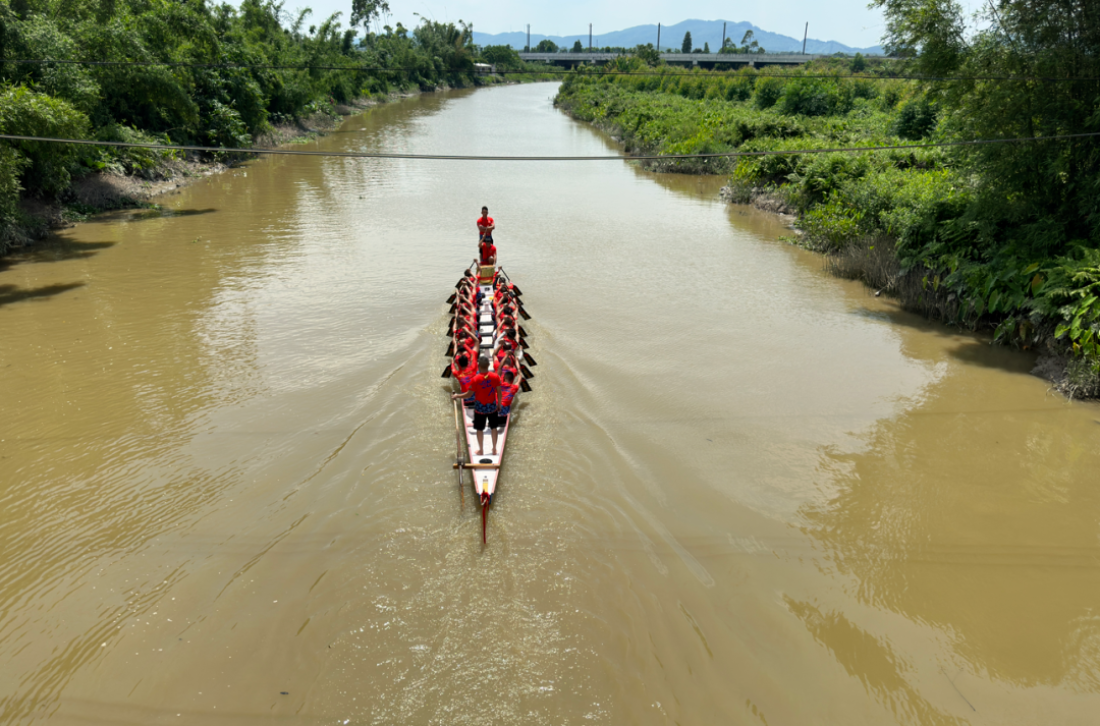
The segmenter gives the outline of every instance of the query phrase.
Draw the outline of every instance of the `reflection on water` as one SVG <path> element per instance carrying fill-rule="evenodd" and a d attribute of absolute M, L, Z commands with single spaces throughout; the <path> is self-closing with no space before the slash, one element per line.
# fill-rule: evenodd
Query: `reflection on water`
<path fill-rule="evenodd" d="M 821 270 L 821 259 L 777 241 L 786 231 L 773 216 L 716 201 L 720 179 L 652 174 L 629 162 L 582 164 L 461 163 L 306 157 L 261 159 L 163 198 L 163 212 L 114 212 L 67 231 L 48 247 L 0 266 L 0 463 L 6 476 L 0 494 L 0 722 L 241 723 L 273 718 L 291 723 L 1090 724 L 1099 710 L 1097 479 L 1100 410 L 1051 396 L 1028 372 L 1032 359 L 916 318 Z M 453 429 L 443 365 L 446 295 L 473 253 L 474 219 L 484 203 L 498 220 L 500 257 L 524 291 L 538 376 L 520 402 L 485 547 L 478 512 L 451 472 Z M 552 109 L 552 83 L 419 96 L 351 119 L 314 149 L 496 155 L 600 155 L 616 146 Z"/>

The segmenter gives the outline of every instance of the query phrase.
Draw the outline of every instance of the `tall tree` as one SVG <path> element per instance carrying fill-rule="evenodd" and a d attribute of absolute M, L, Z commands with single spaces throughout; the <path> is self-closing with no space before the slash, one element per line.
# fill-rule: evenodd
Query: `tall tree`
<path fill-rule="evenodd" d="M 374 20 L 384 14 L 388 14 L 390 10 L 387 0 L 352 0 L 352 11 L 350 21 L 352 26 L 362 25 L 365 29 Z"/>
<path fill-rule="evenodd" d="M 692 53 L 693 44 L 692 37 L 690 31 L 685 33 L 684 38 L 682 42 L 682 53 Z"/>
<path fill-rule="evenodd" d="M 886 51 L 912 59 L 915 72 L 932 78 L 926 84 L 928 94 L 942 109 L 944 133 L 965 139 L 1049 136 L 1100 131 L 1100 83 L 1100 16 L 1096 3 L 1083 0 L 997 0 L 991 3 L 982 29 L 968 35 L 962 6 L 954 0 L 873 0 L 887 19 Z M 967 147 L 958 152 L 974 168 L 980 188 L 974 215 L 982 246 L 1002 246 L 1008 228 L 1026 248 L 1034 252 L 1054 252 L 1077 239 L 1100 243 L 1100 153 L 1093 139 Z M 993 83 L 974 77 L 1004 77 Z"/>

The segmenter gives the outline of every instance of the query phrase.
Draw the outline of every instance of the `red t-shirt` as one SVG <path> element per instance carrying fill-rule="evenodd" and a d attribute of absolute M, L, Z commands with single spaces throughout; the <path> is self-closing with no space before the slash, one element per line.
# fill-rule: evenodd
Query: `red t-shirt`
<path fill-rule="evenodd" d="M 495 223 L 492 217 L 479 217 L 476 223 L 478 227 L 479 231 L 479 239 L 485 234 L 482 228 L 491 226 Z M 491 232 L 489 232 L 490 238 L 491 236 Z"/>
<path fill-rule="evenodd" d="M 483 242 L 480 246 L 480 254 L 481 258 L 480 261 L 482 265 L 488 265 L 493 258 L 495 258 L 498 249 L 490 242 Z"/>
<path fill-rule="evenodd" d="M 509 384 L 502 384 L 501 404 L 503 408 L 509 408 L 514 398 L 521 387 L 515 383 Z"/>
<path fill-rule="evenodd" d="M 474 396 L 476 401 L 484 405 L 496 402 L 496 391 L 502 384 L 500 377 L 494 372 L 490 372 L 484 374 L 478 373 L 471 382 L 471 387 L 474 391 Z"/>
<path fill-rule="evenodd" d="M 454 376 L 459 383 L 462 393 L 466 393 L 469 389 L 471 383 L 477 372 L 476 366 L 472 365 L 468 365 L 466 369 L 461 371 L 457 370 L 457 363 L 452 363 L 452 372 Z"/>

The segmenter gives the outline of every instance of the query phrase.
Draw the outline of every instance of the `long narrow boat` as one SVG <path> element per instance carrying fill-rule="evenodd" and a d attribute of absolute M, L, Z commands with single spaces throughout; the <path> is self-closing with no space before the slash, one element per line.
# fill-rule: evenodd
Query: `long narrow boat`
<path fill-rule="evenodd" d="M 492 503 L 498 481 L 512 416 L 510 415 L 498 437 L 495 453 L 492 453 L 491 431 L 487 429 L 484 433 L 483 454 L 478 454 L 477 433 L 473 426 L 473 407 L 461 405 L 461 424 L 465 434 L 466 454 L 459 450 L 455 460 L 454 469 L 470 471 L 474 489 L 482 509 L 483 542 L 487 541 L 486 531 L 488 510 Z M 506 279 L 506 273 L 491 266 L 479 266 L 476 261 L 469 270 L 477 276 L 477 286 L 481 293 L 481 302 L 477 310 L 478 355 L 490 357 L 492 371 L 496 369 L 498 363 L 492 353 L 503 331 L 498 327 L 494 304 L 495 282 L 499 279 Z M 520 373 L 517 382 L 522 384 L 524 390 L 531 390 L 525 379 L 533 376 L 524 363 L 536 364 L 532 358 L 524 353 L 525 342 L 514 352 Z M 451 322 L 452 340 L 448 355 L 459 349 L 458 328 L 453 317 Z M 444 377 L 450 377 L 451 369 L 449 365 L 444 372 Z M 519 311 L 526 317 L 526 311 L 519 304 Z M 456 307 L 452 304 L 452 312 L 456 312 Z"/>

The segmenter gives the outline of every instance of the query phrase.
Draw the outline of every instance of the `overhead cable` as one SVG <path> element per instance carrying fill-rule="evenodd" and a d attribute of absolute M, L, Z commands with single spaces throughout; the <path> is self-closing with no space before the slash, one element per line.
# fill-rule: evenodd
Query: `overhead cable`
<path fill-rule="evenodd" d="M 0 140 L 72 144 L 78 145 L 189 151 L 213 153 L 302 156 L 317 156 L 343 158 L 461 161 L 509 161 L 542 162 L 565 161 L 571 162 L 592 161 L 651 161 L 711 159 L 774 156 L 789 156 L 832 153 L 858 153 L 895 150 L 908 150 L 951 147 L 1093 138 L 1100 136 L 1099 132 L 1033 137 L 1022 137 L 876 146 L 818 148 L 791 150 L 772 150 L 690 154 L 574 156 L 520 156 L 464 155 L 326 151 L 278 148 L 271 149 L 211 147 L 194 145 L 121 142 L 0 134 Z"/>

